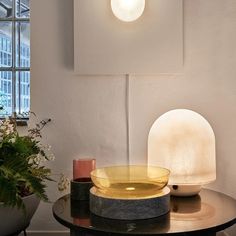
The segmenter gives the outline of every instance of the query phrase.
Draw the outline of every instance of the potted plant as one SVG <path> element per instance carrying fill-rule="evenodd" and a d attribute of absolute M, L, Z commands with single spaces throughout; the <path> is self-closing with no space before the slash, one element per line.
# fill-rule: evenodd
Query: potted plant
<path fill-rule="evenodd" d="M 42 164 L 53 159 L 53 157 L 49 151 L 40 142 L 42 129 L 51 119 L 44 120 L 39 123 L 33 128 L 29 129 L 27 135 L 21 136 L 20 135 L 16 128 L 16 119 L 12 118 L 6 118 L 0 122 L 0 219 L 5 219 L 0 221 L 0 229 L 1 235 L 7 235 L 19 232 L 28 226 L 32 217 L 38 206 L 40 200 L 49 201 L 45 191 L 46 185 L 46 181 L 52 181 L 51 176 L 51 170 Z"/>

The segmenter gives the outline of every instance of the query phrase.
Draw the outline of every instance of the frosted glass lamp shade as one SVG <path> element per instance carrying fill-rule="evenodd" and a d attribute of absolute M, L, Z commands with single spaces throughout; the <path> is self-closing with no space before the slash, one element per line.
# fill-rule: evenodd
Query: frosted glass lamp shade
<path fill-rule="evenodd" d="M 150 130 L 148 140 L 148 165 L 155 165 L 167 168 L 171 171 L 169 183 L 174 188 L 173 191 L 181 187 L 177 192 L 183 190 L 182 195 L 192 195 L 200 190 L 199 186 L 209 183 L 216 179 L 215 145 L 215 136 L 213 130 L 207 120 L 197 113 L 193 111 L 184 109 L 175 109 L 177 110 L 172 110 L 162 115 L 155 121 Z"/>
<path fill-rule="evenodd" d="M 111 0 L 111 8 L 115 16 L 119 19 L 126 22 L 130 22 L 134 21 L 139 18 L 142 14 L 144 10 L 145 6 L 145 0 Z"/>

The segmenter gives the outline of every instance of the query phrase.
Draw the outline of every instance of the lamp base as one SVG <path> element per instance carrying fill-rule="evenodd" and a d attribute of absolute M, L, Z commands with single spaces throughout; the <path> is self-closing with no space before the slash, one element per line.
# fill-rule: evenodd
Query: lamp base
<path fill-rule="evenodd" d="M 171 195 L 176 196 L 187 197 L 196 195 L 200 192 L 201 188 L 201 185 L 170 185 L 167 187 L 169 187 L 171 192 L 170 193 Z"/>

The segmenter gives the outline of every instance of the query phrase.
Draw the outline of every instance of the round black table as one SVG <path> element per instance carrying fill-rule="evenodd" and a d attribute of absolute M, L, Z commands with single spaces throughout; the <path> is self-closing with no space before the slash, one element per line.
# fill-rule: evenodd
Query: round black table
<path fill-rule="evenodd" d="M 171 197 L 171 211 L 167 214 L 160 217 L 144 220 L 134 220 L 130 221 L 122 220 L 115 220 L 103 218 L 92 214 L 89 210 L 89 201 L 73 201 L 70 199 L 70 195 L 66 195 L 56 201 L 53 206 L 53 214 L 57 221 L 69 228 L 72 236 L 119 235 L 161 235 L 196 236 L 211 236 L 216 235 L 216 232 L 226 229 L 236 223 L 236 200 L 222 193 L 206 189 L 202 189 L 200 194 L 193 197 Z"/>

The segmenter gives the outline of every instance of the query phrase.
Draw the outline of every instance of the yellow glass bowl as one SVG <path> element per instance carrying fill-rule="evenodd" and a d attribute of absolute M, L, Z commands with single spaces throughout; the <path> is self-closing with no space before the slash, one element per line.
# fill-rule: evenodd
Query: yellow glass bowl
<path fill-rule="evenodd" d="M 91 172 L 91 177 L 92 181 L 99 191 L 107 196 L 116 198 L 120 197 L 125 198 L 142 197 L 146 197 L 157 194 L 167 185 L 169 177 L 170 171 L 167 169 L 155 166 L 146 166 L 144 165 L 140 166 L 136 166 L 132 165 L 130 166 L 114 166 L 96 169 Z"/>

